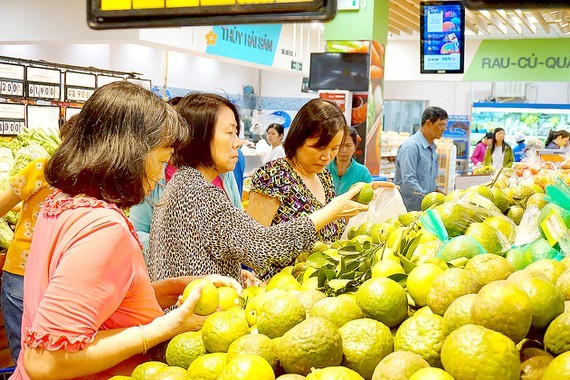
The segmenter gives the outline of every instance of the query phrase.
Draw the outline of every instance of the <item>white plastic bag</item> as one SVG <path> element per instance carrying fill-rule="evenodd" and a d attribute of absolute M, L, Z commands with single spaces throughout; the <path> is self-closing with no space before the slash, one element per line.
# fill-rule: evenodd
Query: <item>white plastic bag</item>
<path fill-rule="evenodd" d="M 396 217 L 407 212 L 401 195 L 398 189 L 394 187 L 394 188 L 381 187 L 375 190 L 375 197 L 369 205 L 369 209 L 365 212 L 360 213 L 349 219 L 348 223 L 342 235 L 342 239 L 347 239 L 348 233 L 351 227 L 358 226 L 366 222 L 379 223 L 383 222 L 393 217 Z"/>

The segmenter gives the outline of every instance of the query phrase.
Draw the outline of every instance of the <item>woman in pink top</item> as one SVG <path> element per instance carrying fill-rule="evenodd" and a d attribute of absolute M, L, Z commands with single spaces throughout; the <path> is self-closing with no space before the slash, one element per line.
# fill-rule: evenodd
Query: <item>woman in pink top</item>
<path fill-rule="evenodd" d="M 173 305 L 189 278 L 174 279 L 151 285 L 135 231 L 121 209 L 141 202 L 162 176 L 164 165 L 180 142 L 187 139 L 187 128 L 181 128 L 182 123 L 173 109 L 150 92 L 137 85 L 122 80 L 99 88 L 85 104 L 67 138 L 48 163 L 45 172 L 47 183 L 61 190 L 47 199 L 37 220 L 24 278 L 24 308 L 22 324 L 22 348 L 13 379 L 47 379 L 62 378 L 105 379 L 117 374 L 129 375 L 137 364 L 150 360 L 146 350 L 182 332 L 199 329 L 204 319 L 191 313 L 201 290 L 192 293 L 180 307 L 165 315 L 162 308 Z M 217 276 L 216 282 L 228 284 L 229 280 Z"/>
<path fill-rule="evenodd" d="M 493 138 L 493 134 L 492 132 L 488 132 L 477 144 L 473 153 L 470 159 L 475 165 L 484 160 L 485 154 L 488 146 L 490 146 L 492 142 Z"/>

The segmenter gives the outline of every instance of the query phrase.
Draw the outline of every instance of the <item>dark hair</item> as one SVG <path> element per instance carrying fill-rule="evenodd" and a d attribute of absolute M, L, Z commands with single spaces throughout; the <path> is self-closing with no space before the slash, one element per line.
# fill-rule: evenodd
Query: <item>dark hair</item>
<path fill-rule="evenodd" d="M 439 120 L 446 120 L 448 119 L 448 115 L 446 111 L 439 107 L 433 106 L 425 109 L 422 114 L 422 127 L 428 120 L 433 123 L 437 122 Z"/>
<path fill-rule="evenodd" d="M 183 98 L 184 97 L 177 96 L 179 97 L 174 97 L 170 99 L 169 99 L 167 103 L 174 107 L 175 105 L 176 107 L 179 103 Z"/>
<path fill-rule="evenodd" d="M 562 138 L 565 138 L 570 137 L 570 133 L 568 131 L 564 130 L 557 130 L 559 131 L 550 130 L 547 138 L 545 143 L 545 147 L 546 147 L 554 140 L 560 136 L 562 136 Z"/>
<path fill-rule="evenodd" d="M 185 96 L 178 105 L 178 111 L 182 117 L 187 123 L 189 132 L 189 139 L 183 145 L 176 149 L 172 158 L 174 166 L 189 166 L 194 168 L 203 167 L 214 167 L 211 149 L 211 144 L 219 111 L 223 107 L 227 107 L 233 112 L 239 133 L 239 129 L 240 121 L 238 109 L 230 100 L 219 95 L 210 93 L 192 93 Z"/>
<path fill-rule="evenodd" d="M 492 133 L 494 132 L 487 132 L 477 143 L 476 145 L 482 142 L 485 138 L 489 139 L 493 139 L 494 134 Z"/>
<path fill-rule="evenodd" d="M 46 180 L 51 185 L 72 196 L 83 194 L 115 204 L 120 207 L 128 207 L 144 201 L 147 176 L 145 168 L 145 160 L 152 149 L 162 146 L 175 147 L 187 138 L 187 128 L 182 127 L 183 122 L 173 109 L 151 92 L 138 85 L 125 81 L 120 81 L 105 85 L 95 91 L 84 105 L 75 122 L 71 126 L 68 134 L 47 164 L 45 171 Z"/>
<path fill-rule="evenodd" d="M 78 118 L 78 114 L 74 114 L 60 126 L 59 131 L 59 135 L 61 140 L 65 139 L 66 137 L 77 121 Z"/>
<path fill-rule="evenodd" d="M 284 134 L 284 129 L 282 125 L 278 123 L 272 123 L 267 127 L 266 132 L 268 132 L 270 128 L 271 129 L 275 129 L 276 131 L 280 136 Z"/>
<path fill-rule="evenodd" d="M 353 141 L 356 146 L 358 146 L 359 140 L 359 136 L 357 130 L 353 127 L 349 127 L 348 131 L 348 135 Z"/>
<path fill-rule="evenodd" d="M 290 126 L 287 137 L 283 145 L 286 157 L 290 159 L 294 157 L 299 148 L 303 146 L 307 139 L 319 137 L 316 146 L 317 148 L 325 148 L 333 139 L 339 131 L 343 132 L 345 137 L 348 133 L 348 127 L 344 115 L 338 106 L 332 102 L 320 98 L 316 98 L 311 100 L 302 107 L 296 115 Z"/>
<path fill-rule="evenodd" d="M 492 141 L 491 150 L 491 155 L 493 154 L 495 149 L 496 143 L 496 136 L 500 131 L 504 131 L 504 129 L 499 127 L 493 131 Z M 503 139 L 502 145 L 502 149 L 503 153 L 505 151 L 505 147 L 509 145 Z"/>

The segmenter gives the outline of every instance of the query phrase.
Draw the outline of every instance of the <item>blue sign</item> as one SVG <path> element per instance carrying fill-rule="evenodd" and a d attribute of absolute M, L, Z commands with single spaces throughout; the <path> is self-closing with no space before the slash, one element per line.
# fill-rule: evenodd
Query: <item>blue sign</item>
<path fill-rule="evenodd" d="M 272 66 L 280 37 L 282 24 L 269 24 L 267 25 L 235 25 L 213 26 L 212 34 L 215 38 L 208 38 L 208 45 L 206 49 L 206 53 L 222 56 L 265 65 Z"/>
<path fill-rule="evenodd" d="M 448 123 L 442 137 L 452 139 L 454 143 L 457 147 L 457 159 L 467 159 L 469 152 L 469 141 L 470 135 L 469 124 L 469 120 L 468 116 L 464 115 L 449 115 Z"/>

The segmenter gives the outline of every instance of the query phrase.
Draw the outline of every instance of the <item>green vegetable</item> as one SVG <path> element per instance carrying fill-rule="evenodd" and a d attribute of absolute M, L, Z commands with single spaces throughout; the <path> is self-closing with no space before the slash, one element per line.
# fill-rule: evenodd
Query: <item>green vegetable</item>
<path fill-rule="evenodd" d="M 2 218 L 9 224 L 14 225 L 16 225 L 20 214 L 18 212 L 10 211 Z"/>
<path fill-rule="evenodd" d="M 10 171 L 10 176 L 13 176 L 20 172 L 27 164 L 34 160 L 41 158 L 46 158 L 50 157 L 46 149 L 36 143 L 32 143 L 18 150 L 18 151 L 15 155 L 14 163 Z"/>
<path fill-rule="evenodd" d="M 14 237 L 14 234 L 12 230 L 4 219 L 0 219 L 0 248 L 4 248 L 7 249 L 12 241 Z"/>

